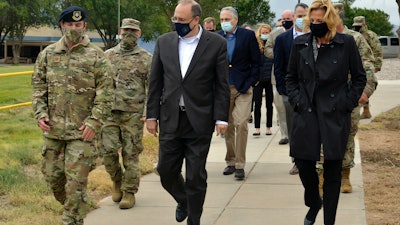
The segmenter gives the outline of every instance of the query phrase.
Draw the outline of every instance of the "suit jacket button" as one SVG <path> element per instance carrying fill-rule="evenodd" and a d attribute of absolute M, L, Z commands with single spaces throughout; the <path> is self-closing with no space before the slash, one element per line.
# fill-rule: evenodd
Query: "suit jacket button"
<path fill-rule="evenodd" d="M 229 68 L 233 67 L 231 66 L 233 65 L 229 64 Z"/>
<path fill-rule="evenodd" d="M 310 106 L 308 109 L 308 113 L 309 111 L 311 114 L 312 110 Z"/>

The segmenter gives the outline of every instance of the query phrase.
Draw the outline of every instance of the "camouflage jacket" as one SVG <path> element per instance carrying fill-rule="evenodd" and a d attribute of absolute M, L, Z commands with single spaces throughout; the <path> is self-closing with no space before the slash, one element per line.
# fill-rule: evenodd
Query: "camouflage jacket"
<path fill-rule="evenodd" d="M 375 57 L 374 66 L 377 70 L 378 71 L 380 71 L 382 66 L 383 60 L 383 56 L 381 43 L 380 43 L 378 35 L 374 32 L 365 28 L 361 28 L 360 32 L 364 37 L 371 48 L 374 56 Z"/>
<path fill-rule="evenodd" d="M 353 30 L 349 30 L 346 26 L 343 32 L 343 33 L 348 34 L 354 37 L 354 39 L 356 42 L 363 64 L 366 76 L 367 76 L 367 82 L 364 89 L 364 93 L 369 97 L 373 94 L 378 84 L 378 80 L 375 75 L 375 69 L 374 64 L 375 60 L 374 55 L 372 52 L 372 50 L 365 39 L 362 34 Z"/>
<path fill-rule="evenodd" d="M 370 47 L 365 39 L 362 34 L 353 30 L 349 30 L 346 26 L 343 32 L 344 33 L 353 36 L 358 47 L 359 52 L 361 57 L 364 69 L 366 73 L 367 82 L 363 92 L 367 94 L 368 98 L 372 95 L 375 90 L 378 83 L 378 81 L 375 75 L 374 70 L 374 65 L 375 59 L 373 55 L 373 53 Z"/>
<path fill-rule="evenodd" d="M 115 72 L 113 77 L 115 88 L 113 106 L 113 110 L 132 112 L 144 115 L 145 117 L 145 108 L 148 84 L 148 79 L 150 71 L 152 56 L 149 52 L 137 46 L 131 51 L 125 52 L 121 51 L 119 44 L 113 48 L 109 49 L 105 53 L 113 65 Z"/>
<path fill-rule="evenodd" d="M 83 124 L 91 128 L 96 132 L 100 130 L 102 123 L 111 113 L 111 104 L 113 92 L 113 84 L 111 79 L 113 71 L 111 64 L 101 49 L 90 43 L 89 39 L 86 35 L 83 41 L 69 50 L 65 44 L 64 36 L 57 42 L 45 48 L 38 56 L 32 77 L 32 91 L 34 116 L 38 120 L 47 116 L 50 120 L 51 131 L 44 133 L 45 137 L 63 140 L 68 140 L 81 139 L 83 133 L 79 129 Z"/>

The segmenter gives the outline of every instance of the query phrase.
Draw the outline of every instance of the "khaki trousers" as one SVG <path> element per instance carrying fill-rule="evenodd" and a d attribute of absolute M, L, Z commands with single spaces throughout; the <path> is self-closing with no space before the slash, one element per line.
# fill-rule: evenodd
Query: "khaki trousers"
<path fill-rule="evenodd" d="M 252 95 L 252 87 L 244 94 L 239 93 L 232 84 L 230 87 L 231 96 L 230 94 L 230 104 L 228 126 L 227 130 L 225 134 L 225 139 L 227 150 L 225 159 L 228 166 L 235 166 L 236 169 L 243 169 L 245 165 L 246 159 L 246 150 L 248 134 L 248 120 L 251 114 Z"/>
<path fill-rule="evenodd" d="M 281 135 L 281 139 L 287 138 L 289 137 L 288 132 L 286 117 L 286 111 L 285 106 L 283 100 L 283 96 L 278 93 L 276 89 L 276 85 L 273 85 L 274 101 L 275 107 L 277 110 L 278 117 L 279 121 L 279 127 Z"/>

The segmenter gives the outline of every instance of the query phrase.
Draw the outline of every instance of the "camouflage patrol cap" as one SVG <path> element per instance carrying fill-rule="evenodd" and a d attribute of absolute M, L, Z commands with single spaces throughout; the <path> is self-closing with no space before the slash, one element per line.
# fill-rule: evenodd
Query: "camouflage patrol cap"
<path fill-rule="evenodd" d="M 362 26 L 365 22 L 365 17 L 363 16 L 356 16 L 355 18 L 354 16 L 353 23 L 352 27 L 353 26 Z"/>
<path fill-rule="evenodd" d="M 137 30 L 141 30 L 140 27 L 140 21 L 130 18 L 124 18 L 122 21 L 121 29 L 129 28 L 132 29 Z"/>
<path fill-rule="evenodd" d="M 344 16 L 344 5 L 342 3 L 338 2 L 334 3 L 333 4 L 334 8 L 336 9 L 340 17 L 343 18 Z"/>
<path fill-rule="evenodd" d="M 62 11 L 62 12 L 59 16 L 58 21 L 61 22 L 61 21 L 68 22 L 75 22 L 84 21 L 86 18 L 86 13 L 84 9 L 78 6 L 71 6 Z"/>

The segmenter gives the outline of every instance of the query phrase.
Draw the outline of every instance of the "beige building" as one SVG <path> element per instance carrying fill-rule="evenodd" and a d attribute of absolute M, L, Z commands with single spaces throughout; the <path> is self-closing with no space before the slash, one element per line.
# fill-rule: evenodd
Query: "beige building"
<path fill-rule="evenodd" d="M 47 46 L 59 40 L 61 36 L 61 32 L 59 28 L 53 28 L 49 26 L 37 28 L 29 28 L 24 38 L 20 56 L 20 63 L 34 63 L 39 52 L 43 50 Z M 1 45 L 0 54 L 0 63 L 11 63 L 13 56 L 12 50 L 13 40 L 8 40 L 7 36 L 5 40 Z M 104 45 L 97 31 L 87 31 L 88 36 L 89 36 L 91 41 L 100 47 L 104 49 Z"/>

